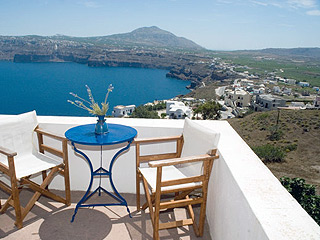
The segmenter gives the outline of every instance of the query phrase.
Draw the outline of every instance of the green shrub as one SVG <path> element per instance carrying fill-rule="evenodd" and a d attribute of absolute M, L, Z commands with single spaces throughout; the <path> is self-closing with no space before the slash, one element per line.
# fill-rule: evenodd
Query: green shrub
<path fill-rule="evenodd" d="M 283 135 L 283 132 L 275 127 L 272 127 L 270 130 L 270 135 L 268 137 L 269 140 L 273 141 L 277 141 L 281 139 Z"/>
<path fill-rule="evenodd" d="M 291 144 L 289 145 L 288 145 L 284 147 L 287 152 L 293 151 L 297 149 L 297 144 Z"/>
<path fill-rule="evenodd" d="M 203 120 L 212 119 L 213 119 L 217 120 L 221 118 L 221 114 L 220 111 L 222 108 L 222 106 L 218 103 L 214 101 L 208 101 L 203 104 L 202 104 L 194 110 L 195 115 L 196 114 L 201 113 Z"/>
<path fill-rule="evenodd" d="M 316 190 L 315 186 L 310 184 L 306 184 L 304 179 L 298 178 L 293 178 L 283 177 L 279 179 L 282 184 L 289 192 L 299 203 L 312 218 L 316 221 L 319 226 L 320 224 L 320 195 L 316 195 Z"/>
<path fill-rule="evenodd" d="M 267 162 L 281 162 L 284 160 L 285 154 L 285 153 L 280 147 L 274 146 L 270 144 L 260 146 L 252 147 L 252 149 L 259 157 L 262 161 Z"/>
<path fill-rule="evenodd" d="M 166 103 L 163 101 L 159 101 L 157 104 L 153 105 L 148 105 L 144 106 L 146 107 L 148 111 L 154 111 L 161 110 L 166 108 Z"/>
<path fill-rule="evenodd" d="M 269 117 L 269 113 L 262 113 L 256 116 L 257 121 L 258 120 L 261 121 L 267 119 Z"/>
<path fill-rule="evenodd" d="M 163 118 L 163 119 L 167 116 L 166 113 L 161 113 L 161 118 Z"/>
<path fill-rule="evenodd" d="M 148 107 L 141 105 L 137 107 L 136 107 L 133 112 L 130 118 L 149 118 L 158 119 L 161 117 L 159 117 L 157 112 L 153 110 L 148 110 Z"/>

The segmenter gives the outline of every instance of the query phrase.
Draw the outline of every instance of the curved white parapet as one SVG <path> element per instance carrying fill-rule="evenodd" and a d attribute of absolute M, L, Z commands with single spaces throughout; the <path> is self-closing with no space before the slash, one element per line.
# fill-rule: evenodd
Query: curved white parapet
<path fill-rule="evenodd" d="M 220 158 L 215 161 L 209 185 L 207 209 L 207 218 L 212 239 L 217 240 L 257 240 L 270 239 L 274 240 L 293 239 L 299 240 L 312 239 L 320 239 L 320 228 L 300 206 L 260 160 L 249 147 L 226 121 L 197 121 L 202 125 L 220 133 L 220 140 L 218 146 Z M 183 120 L 128 119 L 108 118 L 107 122 L 132 126 L 138 130 L 138 138 L 176 135 L 181 134 L 183 126 Z M 129 151 L 121 155 L 114 165 L 113 174 L 115 185 L 120 192 L 135 193 L 135 147 L 133 144 Z M 69 155 L 71 190 L 85 190 L 89 182 L 89 170 L 87 164 L 80 156 L 76 155 L 69 144 Z M 58 117 L 40 116 L 38 120 L 42 128 L 63 135 L 65 131 L 71 127 L 82 124 L 95 123 L 96 118 L 74 117 Z M 175 144 L 164 144 L 160 146 L 152 146 L 143 150 L 145 153 L 170 151 L 175 149 Z M 100 151 L 92 147 L 83 147 L 96 166 L 100 164 Z M 106 163 L 117 150 L 112 147 L 104 147 L 103 158 Z M 51 188 L 59 189 L 63 187 L 62 178 L 54 182 Z M 45 139 L 56 147 L 60 146 L 56 141 L 49 139 Z"/>

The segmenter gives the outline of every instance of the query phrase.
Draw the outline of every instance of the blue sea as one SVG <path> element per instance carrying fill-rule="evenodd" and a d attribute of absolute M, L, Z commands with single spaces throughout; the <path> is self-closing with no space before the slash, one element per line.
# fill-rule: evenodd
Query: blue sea
<path fill-rule="evenodd" d="M 111 83 L 114 87 L 114 91 L 110 93 L 108 101 L 109 105 L 108 115 L 110 115 L 114 106 L 119 105 L 139 105 L 158 100 L 168 99 L 180 94 L 185 94 L 190 91 L 185 87 L 191 82 L 166 78 L 166 70 L 136 68 L 108 67 L 89 67 L 85 65 L 74 63 L 17 63 L 0 61 L 0 114 L 18 114 L 36 109 L 38 115 L 75 116 L 89 116 L 88 112 L 72 105 L 66 101 L 75 99 L 68 92 L 73 92 L 86 99 L 88 98 L 85 86 L 86 84 L 91 88 L 96 102 L 103 102 L 107 88 Z"/>

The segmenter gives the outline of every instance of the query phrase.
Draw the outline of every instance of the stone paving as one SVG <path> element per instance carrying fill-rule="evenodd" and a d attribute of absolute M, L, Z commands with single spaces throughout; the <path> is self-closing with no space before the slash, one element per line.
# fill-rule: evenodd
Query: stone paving
<path fill-rule="evenodd" d="M 94 240 L 105 239 L 116 239 L 120 240 L 133 239 L 140 239 L 147 240 L 152 239 L 152 229 L 150 217 L 148 211 L 137 212 L 135 205 L 135 194 L 123 194 L 128 203 L 133 218 L 129 217 L 125 207 L 121 206 L 86 208 L 80 208 L 73 223 L 70 222 L 76 203 L 82 196 L 84 192 L 72 192 L 72 202 L 71 206 L 67 207 L 63 204 L 57 203 L 41 195 L 40 200 L 33 208 L 24 221 L 24 227 L 19 230 L 14 226 L 14 220 L 15 216 L 13 208 L 9 208 L 4 214 L 0 215 L 0 239 L 33 239 L 54 240 L 70 239 L 83 240 L 90 239 Z M 162 230 L 160 234 L 161 239 L 188 239 L 211 240 L 206 223 L 204 236 L 200 238 L 195 237 L 192 226 L 182 227 L 178 229 Z M 178 219 L 186 214 L 186 210 L 182 208 L 174 211 L 167 211 L 161 214 L 161 221 L 164 222 L 174 218 Z M 21 200 L 24 205 L 33 193 L 26 190 L 21 191 Z M 98 202 L 107 198 L 107 196 L 94 196 L 89 200 L 93 202 Z M 8 195 L 0 190 L 0 196 L 1 202 L 3 205 Z"/>

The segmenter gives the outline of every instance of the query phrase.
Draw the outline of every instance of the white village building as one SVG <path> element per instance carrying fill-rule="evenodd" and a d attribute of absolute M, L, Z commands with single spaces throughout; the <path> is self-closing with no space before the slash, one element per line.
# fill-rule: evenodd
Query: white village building
<path fill-rule="evenodd" d="M 112 112 L 112 116 L 115 117 L 123 117 L 131 115 L 134 110 L 136 106 L 134 105 L 122 106 L 124 105 L 118 105 L 114 107 Z"/>
<path fill-rule="evenodd" d="M 308 87 L 311 85 L 307 82 L 299 82 L 298 85 L 302 87 Z"/>
<path fill-rule="evenodd" d="M 251 98 L 250 94 L 247 91 L 240 89 L 236 90 L 226 90 L 225 95 L 226 93 L 225 99 L 225 103 L 227 106 L 236 107 L 246 107 L 250 105 Z"/>
<path fill-rule="evenodd" d="M 169 118 L 180 119 L 182 119 L 186 117 L 190 118 L 191 116 L 191 109 L 182 102 L 178 101 L 167 101 L 166 104 L 166 114 L 169 115 Z"/>
<path fill-rule="evenodd" d="M 296 80 L 294 79 L 286 79 L 286 83 L 290 85 L 295 85 L 296 84 Z"/>

